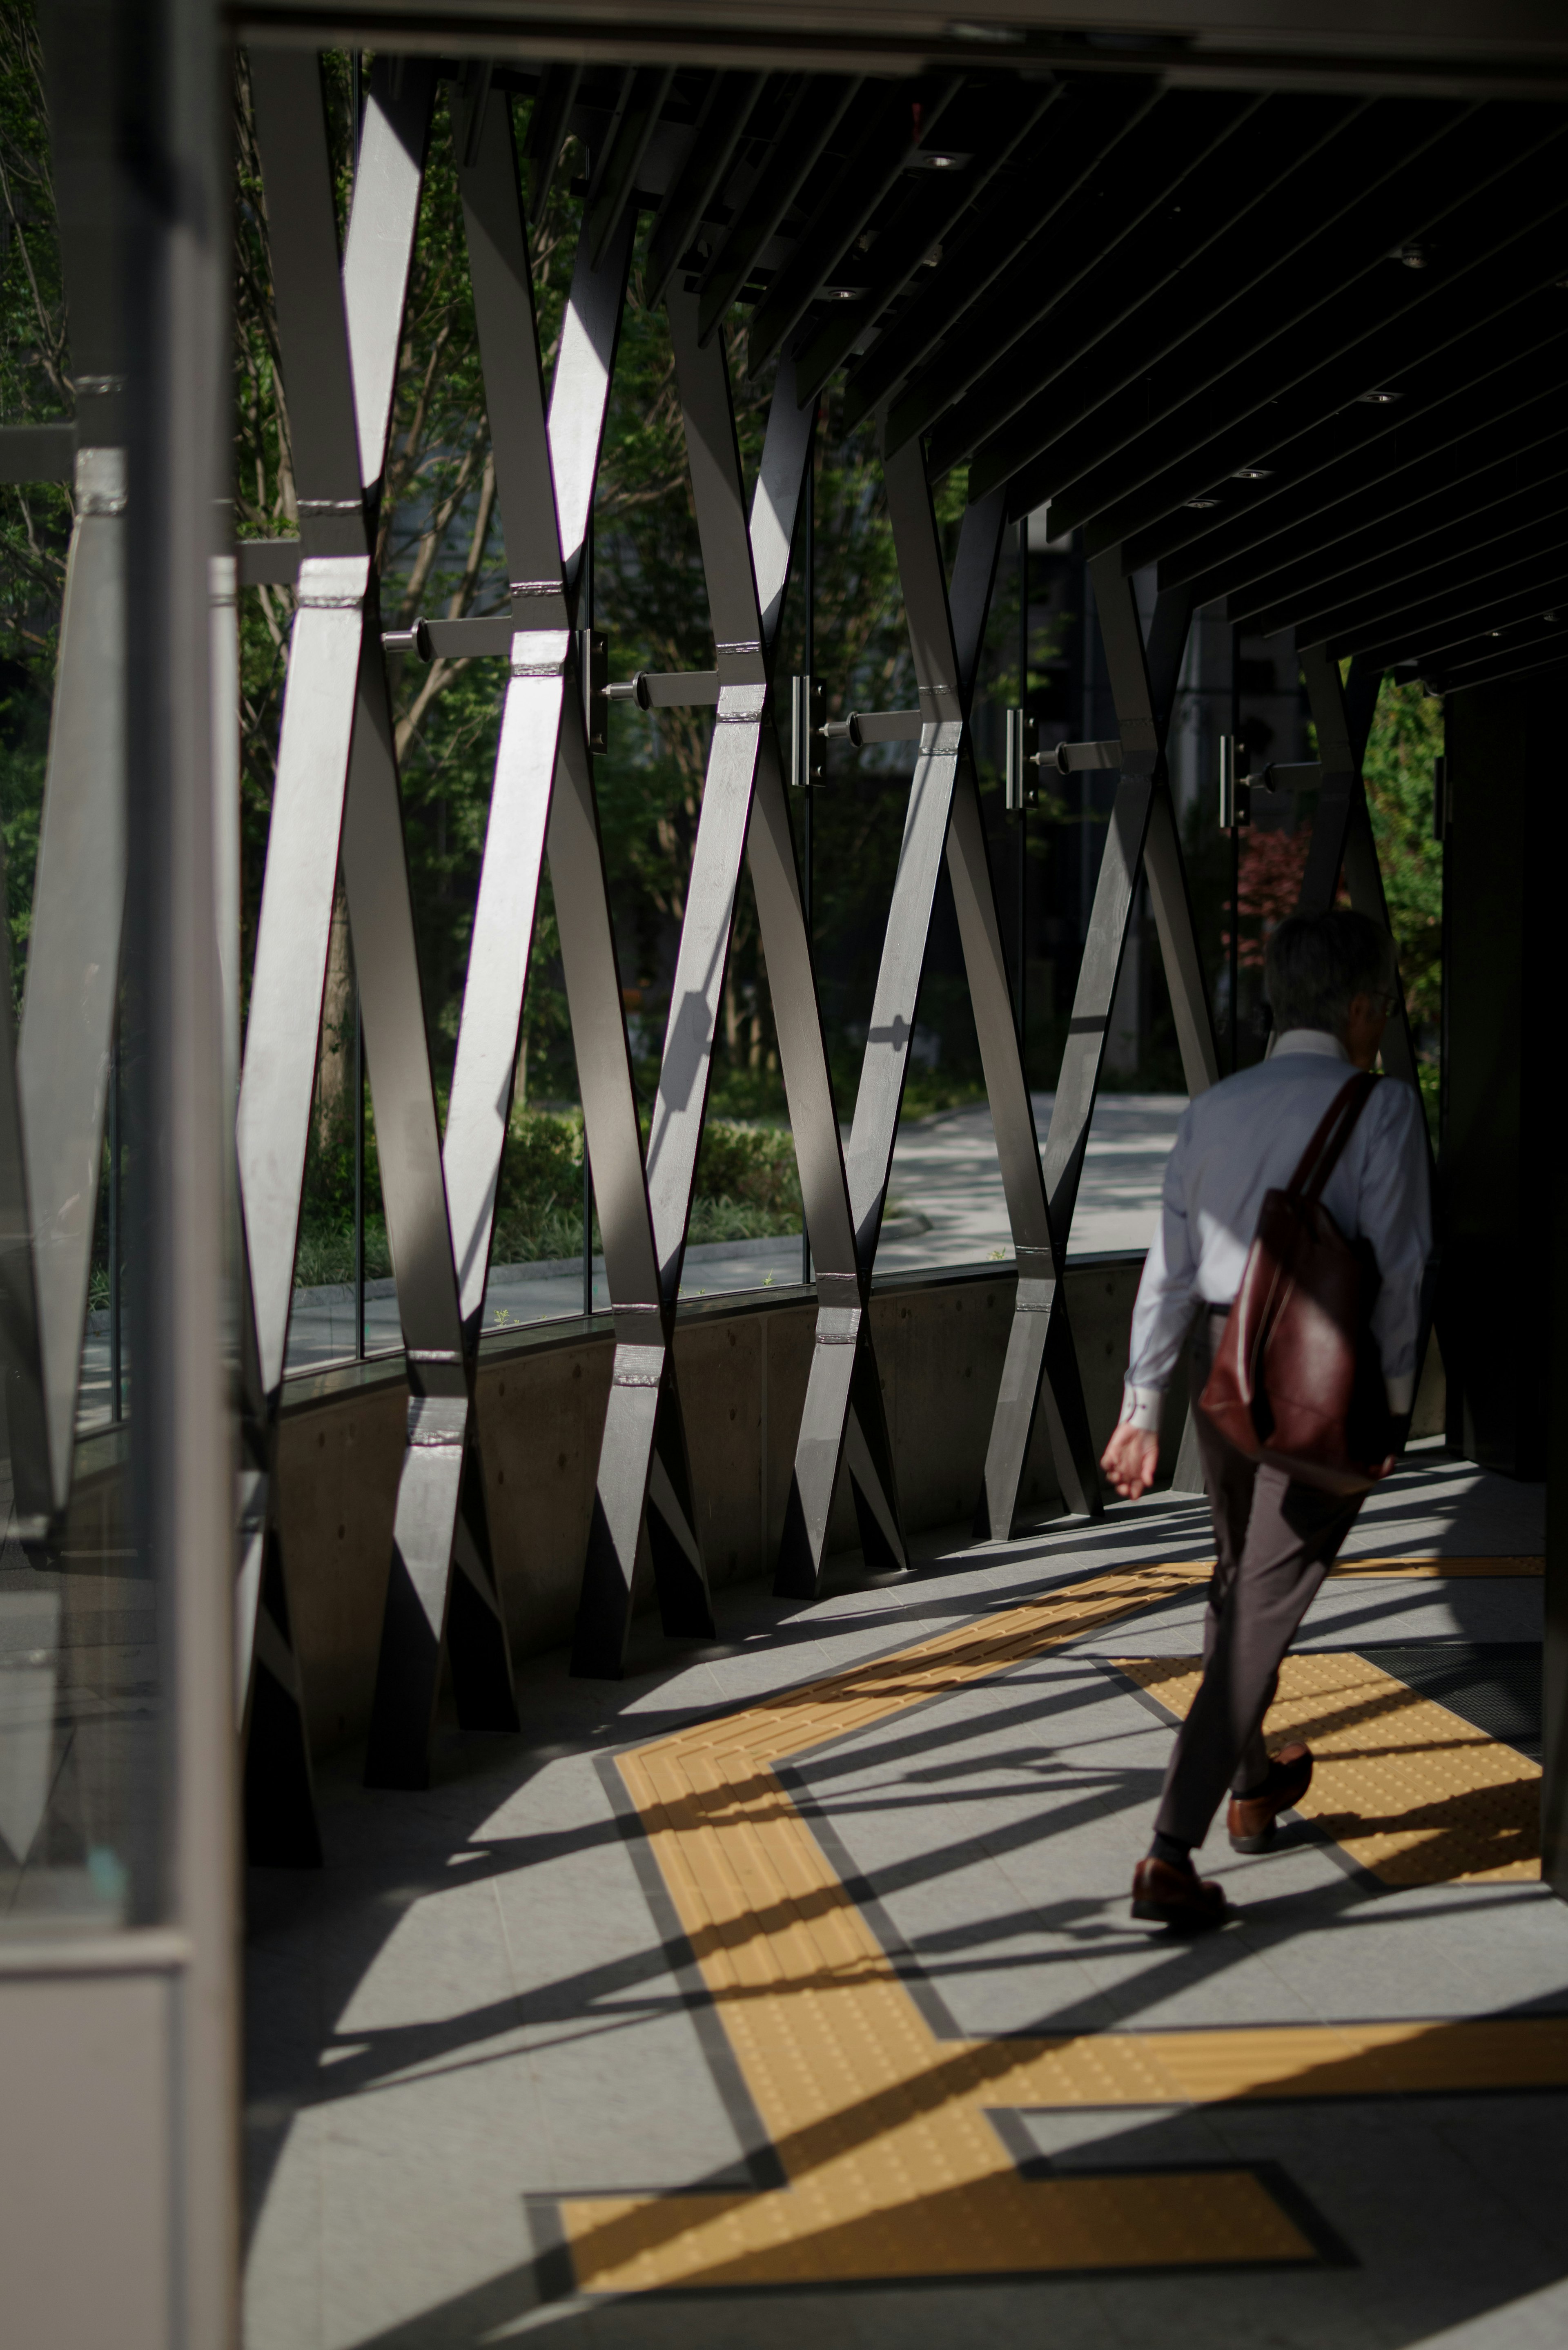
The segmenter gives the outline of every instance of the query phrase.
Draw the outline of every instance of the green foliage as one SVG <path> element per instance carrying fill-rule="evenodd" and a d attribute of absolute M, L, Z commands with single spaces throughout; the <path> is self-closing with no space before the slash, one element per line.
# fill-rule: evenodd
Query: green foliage
<path fill-rule="evenodd" d="M 1412 1027 L 1423 1032 L 1423 1059 L 1435 1064 L 1441 988 L 1442 846 L 1432 837 L 1433 766 L 1445 746 L 1442 701 L 1426 696 L 1418 682 L 1403 683 L 1384 678 L 1364 764 L 1366 795 Z"/>

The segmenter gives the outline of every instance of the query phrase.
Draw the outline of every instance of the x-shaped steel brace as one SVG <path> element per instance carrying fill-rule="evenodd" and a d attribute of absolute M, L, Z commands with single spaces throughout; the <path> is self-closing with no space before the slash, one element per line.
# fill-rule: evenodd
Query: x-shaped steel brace
<path fill-rule="evenodd" d="M 1069 1239 L 1112 1011 L 1140 870 L 1147 882 L 1189 1092 L 1194 1096 L 1217 1081 L 1219 1071 L 1212 1022 L 1168 782 L 1166 745 L 1193 607 L 1187 590 L 1166 590 L 1158 597 L 1146 643 L 1132 578 L 1123 572 L 1119 546 L 1093 556 L 1091 566 L 1123 755 L 1044 1159 L 1053 1231 L 1063 1251 Z M 1177 1469 L 1177 1484 L 1184 1490 L 1199 1482 L 1189 1424 Z"/>
<path fill-rule="evenodd" d="M 1071 1512 L 1096 1516 L 1102 1507 L 1077 1358 L 1066 1312 L 1064 1261 L 1046 1200 L 1038 1142 L 1012 1007 L 968 726 L 1002 536 L 1002 494 L 978 502 L 959 553 L 950 602 L 935 519 L 918 442 L 912 443 L 887 464 L 889 504 L 919 687 L 933 702 L 950 680 L 959 694 L 964 726 L 950 785 L 951 801 L 946 851 L 1018 1270 L 1014 1308 L 976 1517 L 976 1534 L 1008 1540 L 1018 1517 L 1018 1495 L 1043 1402 L 1059 1487 Z"/>
<path fill-rule="evenodd" d="M 574 1657 L 576 1669 L 615 1674 L 622 1669 L 639 1560 L 650 1565 L 668 1633 L 711 1637 L 712 1627 L 670 1347 L 672 1316 L 660 1288 L 573 631 L 637 214 L 630 205 L 597 247 L 581 241 L 545 411 L 510 102 L 480 77 L 460 135 L 459 170 L 511 588 L 513 646 L 447 1129 L 445 1159 L 465 1332 L 477 1343 L 543 859 L 547 853 L 615 1327 L 615 1357 Z"/>
<path fill-rule="evenodd" d="M 924 721 L 853 1125 L 847 1170 L 855 1253 L 850 1270 L 856 1327 L 843 1329 L 844 1307 L 826 1306 L 819 1326 L 778 1579 L 779 1589 L 808 1596 L 818 1587 L 834 1483 L 846 1453 L 867 1555 L 884 1564 L 904 1564 L 867 1503 L 860 1475 L 867 1421 L 880 1440 L 881 1494 L 896 1526 L 893 1476 L 866 1307 L 890 1168 L 938 872 L 945 850 L 952 883 L 1020 1270 L 1019 1301 L 988 1461 L 984 1509 L 1011 1526 L 1044 1377 L 1057 1471 L 1072 1507 L 1098 1507 L 1084 1404 L 1040 1172 L 1039 1153 L 1014 1031 L 967 725 L 1002 537 L 1001 495 L 979 503 L 966 513 L 950 599 L 922 452 L 915 442 L 887 461 L 887 488 Z M 846 1374 L 845 1355 L 853 1344 L 859 1383 Z"/>
<path fill-rule="evenodd" d="M 659 1544 L 679 1537 L 664 1498 L 674 1481 L 664 1430 L 673 1426 L 673 1326 L 736 896 L 754 806 L 763 813 L 751 849 L 763 946 L 774 988 L 804 985 L 812 1017 L 794 999 L 780 1019 L 781 1056 L 793 1108 L 811 1120 L 818 1170 L 825 1129 L 838 1160 L 824 1045 L 815 1012 L 786 806 L 767 691 L 813 420 L 794 400 L 793 368 L 785 361 L 775 383 L 757 490 L 748 527 L 727 365 L 722 341 L 700 342 L 696 296 L 676 288 L 667 303 L 716 650 L 719 695 L 648 1151 L 648 1193 L 655 1253 L 656 1315 L 636 1299 L 646 1336 L 627 1347 L 624 1387 L 619 1340 L 574 1653 L 576 1671 L 618 1672 L 624 1657 L 637 1558 L 639 1488 L 647 1493 L 646 1524 L 658 1567 Z M 687 1483 L 683 1516 L 697 1547 Z"/>
<path fill-rule="evenodd" d="M 431 109 L 434 69 L 424 61 L 379 59 L 372 79 L 345 255 L 338 267 L 317 61 L 310 55 L 258 49 L 251 59 L 300 511 L 302 556 L 240 1098 L 238 1153 L 254 1290 L 259 1388 L 265 1408 L 266 1512 L 275 1517 L 276 1428 L 333 894 L 340 858 L 348 896 L 410 1387 L 409 1442 L 401 1469 L 366 1776 L 378 1784 L 424 1784 L 443 1645 L 450 1658 L 460 1720 L 466 1728 L 513 1729 L 518 1721 L 487 1529 L 472 1399 L 472 1364 L 463 1343 L 422 1003 L 371 549 Z M 255 1742 L 264 1718 L 252 1700 L 248 1775 L 265 1766 Z M 270 1637 L 251 1642 L 251 1672 L 266 1669 Z M 264 1538 L 255 1596 L 265 1605 L 269 1545 Z"/>

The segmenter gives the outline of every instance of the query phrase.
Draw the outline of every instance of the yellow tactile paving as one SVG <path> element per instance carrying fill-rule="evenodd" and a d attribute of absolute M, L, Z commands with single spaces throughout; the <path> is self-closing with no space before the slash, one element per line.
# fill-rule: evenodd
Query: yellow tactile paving
<path fill-rule="evenodd" d="M 698 1723 L 619 1758 L 619 1769 L 789 2186 L 756 2194 L 574 2197 L 559 2208 L 579 2287 L 589 2292 L 1308 2259 L 1314 2248 L 1249 2170 L 1022 2178 L 987 2116 L 988 2108 L 1135 2105 L 1568 2083 L 1568 2020 L 1087 2034 L 990 2042 L 938 2039 L 774 1773 L 776 1762 L 1064 1643 L 1191 1586 L 1191 1564 L 1101 1575 L 810 1684 L 776 1693 L 725 1720 Z"/>
<path fill-rule="evenodd" d="M 1337 1560 L 1330 1570 L 1331 1576 L 1363 1575 L 1424 1578 L 1470 1577 L 1542 1577 L 1545 1559 L 1538 1555 L 1501 1555 L 1474 1556 L 1415 1555 L 1409 1556 L 1358 1557 Z"/>
<path fill-rule="evenodd" d="M 1354 1858 L 1392 1886 L 1533 1878 L 1539 1876 L 1540 1767 L 1355 1654 L 1308 1653 L 1287 1656 L 1267 1725 L 1271 1746 L 1304 1739 L 1314 1752 L 1314 1780 L 1299 1809 L 1321 1824 Z M 1118 1667 L 1181 1717 L 1191 1704 L 1201 1671 L 1200 1659 L 1116 1659 Z"/>
<path fill-rule="evenodd" d="M 1544 1557 L 1528 1555 L 1460 1556 L 1413 1555 L 1364 1556 L 1336 1560 L 1328 1570 L 1330 1577 L 1355 1576 L 1426 1579 L 1490 1577 L 1517 1578 L 1542 1577 L 1544 1571 Z M 1184 1580 L 1207 1582 L 1214 1569 L 1213 1558 L 1174 1563 L 1155 1570 Z"/>

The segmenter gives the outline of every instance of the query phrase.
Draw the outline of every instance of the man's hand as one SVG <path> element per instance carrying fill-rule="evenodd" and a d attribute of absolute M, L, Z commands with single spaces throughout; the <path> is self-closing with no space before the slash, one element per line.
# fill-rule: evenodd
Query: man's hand
<path fill-rule="evenodd" d="M 1101 1464 L 1118 1493 L 1134 1501 L 1152 1487 L 1158 1469 L 1159 1445 L 1158 1432 L 1137 1430 L 1127 1422 L 1116 1426 L 1102 1457 Z"/>

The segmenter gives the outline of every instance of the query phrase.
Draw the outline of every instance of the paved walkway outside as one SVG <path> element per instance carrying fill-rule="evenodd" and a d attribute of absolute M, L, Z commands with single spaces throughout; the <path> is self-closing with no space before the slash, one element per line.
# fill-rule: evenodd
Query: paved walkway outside
<path fill-rule="evenodd" d="M 981 1106 L 905 1123 L 896 1148 L 891 1187 L 894 1214 L 884 1229 L 876 1263 L 878 1274 L 1012 1259 L 1012 1252 L 989 1107 Z M 1106 1094 L 1096 1105 L 1069 1254 L 1147 1248 L 1152 1234 L 1163 1168 L 1185 1097 Z M 799 1284 L 803 1263 L 799 1233 L 776 1239 L 698 1246 L 688 1253 L 681 1295 L 693 1296 Z M 485 1327 L 496 1329 L 583 1313 L 581 1260 L 493 1267 L 487 1285 Z M 295 1292 L 286 1361 L 292 1373 L 352 1357 L 355 1344 L 353 1287 L 340 1284 Z M 111 1415 L 108 1313 L 91 1315 L 85 1347 L 78 1425 L 84 1432 L 108 1424 Z M 402 1343 L 394 1282 L 383 1279 L 367 1284 L 366 1352 L 397 1348 Z M 595 1310 L 609 1305 L 602 1257 L 593 1259 Z M 1044 1144 L 1054 1097 L 1033 1097 L 1037 1131 Z"/>
<path fill-rule="evenodd" d="M 318 1877 L 258 1874 L 252 1881 L 248 2350 L 499 2344 L 535 2332 L 602 2350 L 845 2345 L 1343 2350 L 1431 2342 L 1463 2350 L 1542 2350 L 1568 2339 L 1568 1912 L 1537 1880 L 1541 1491 L 1490 1479 L 1428 1445 L 1370 1503 L 1285 1675 L 1272 1729 L 1306 1731 L 1321 1759 L 1313 1791 L 1270 1856 L 1241 1860 L 1213 1836 L 1204 1857 L 1236 1905 L 1225 1932 L 1193 1943 L 1132 1924 L 1126 1898 L 1198 1645 L 1209 1528 L 1199 1505 L 1159 1498 L 1004 1546 L 928 1544 L 909 1578 L 864 1581 L 846 1562 L 833 1595 L 807 1609 L 744 1586 L 720 1597 L 721 1644 L 677 1653 L 647 1620 L 624 1684 L 573 1683 L 557 1658 L 524 1669 L 524 1739 L 442 1741 L 437 1784 L 422 1797 L 365 1794 L 349 1759 L 321 1785 L 328 1865 Z"/>

